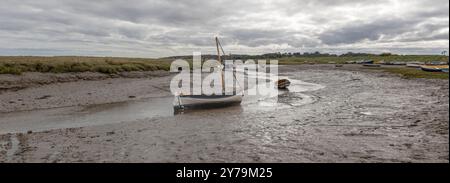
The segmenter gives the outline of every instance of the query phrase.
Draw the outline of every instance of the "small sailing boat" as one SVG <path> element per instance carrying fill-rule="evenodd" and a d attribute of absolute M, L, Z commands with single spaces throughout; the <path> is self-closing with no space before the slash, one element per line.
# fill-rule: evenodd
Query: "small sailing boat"
<path fill-rule="evenodd" d="M 215 38 L 217 50 L 217 58 L 221 65 L 221 79 L 222 95 L 190 95 L 180 94 L 177 96 L 175 96 L 174 107 L 176 110 L 190 108 L 204 108 L 223 107 L 233 105 L 237 105 L 241 103 L 243 96 L 243 91 L 239 92 L 235 91 L 231 93 L 225 93 L 224 73 L 225 65 L 221 57 L 221 50 L 223 55 L 225 55 L 225 53 L 220 42 L 218 38 Z M 236 79 L 234 72 L 233 73 L 234 79 Z"/>

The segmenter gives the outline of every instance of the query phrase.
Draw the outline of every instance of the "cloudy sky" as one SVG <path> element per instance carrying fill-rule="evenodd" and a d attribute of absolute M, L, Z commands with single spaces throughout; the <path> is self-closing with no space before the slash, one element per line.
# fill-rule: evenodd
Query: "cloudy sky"
<path fill-rule="evenodd" d="M 297 52 L 316 51 L 336 53 L 352 52 L 390 52 L 402 54 L 438 54 L 449 48 L 449 0 L 263 0 L 259 1 L 187 0 L 27 0 L 0 0 L 0 55 L 80 55 L 142 57 L 159 57 L 177 55 L 188 55 L 195 51 L 206 53 L 214 53 L 214 36 L 219 34 L 226 52 L 250 54 L 258 54 L 268 52 Z"/>

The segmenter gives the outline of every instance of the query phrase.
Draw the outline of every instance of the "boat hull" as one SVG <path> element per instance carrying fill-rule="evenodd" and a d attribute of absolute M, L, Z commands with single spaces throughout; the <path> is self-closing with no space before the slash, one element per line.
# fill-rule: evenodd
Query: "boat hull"
<path fill-rule="evenodd" d="M 361 61 L 355 62 L 358 64 L 374 64 L 374 61 L 372 60 L 363 60 L 365 61 Z"/>
<path fill-rule="evenodd" d="M 443 70 L 447 69 L 448 71 L 448 65 L 442 65 L 438 66 L 421 66 L 421 68 L 423 71 L 432 72 L 446 72 Z"/>
<path fill-rule="evenodd" d="M 420 68 L 424 71 L 431 72 L 441 72 L 441 69 L 427 68 Z"/>
<path fill-rule="evenodd" d="M 377 64 L 363 64 L 363 66 L 368 67 L 381 67 L 381 65 Z"/>
<path fill-rule="evenodd" d="M 405 66 L 413 68 L 419 68 L 422 66 L 418 64 L 408 64 Z"/>
<path fill-rule="evenodd" d="M 191 108 L 210 108 L 227 106 L 240 104 L 242 101 L 242 95 L 209 95 L 211 96 L 205 95 L 187 95 L 183 96 L 176 96 L 174 100 L 174 108 L 178 109 Z"/>

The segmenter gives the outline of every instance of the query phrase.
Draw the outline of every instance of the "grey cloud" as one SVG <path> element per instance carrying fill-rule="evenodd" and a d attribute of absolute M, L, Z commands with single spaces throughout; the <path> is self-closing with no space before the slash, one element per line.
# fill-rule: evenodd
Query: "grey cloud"
<path fill-rule="evenodd" d="M 319 36 L 323 43 L 331 45 L 338 44 L 346 44 L 358 42 L 366 39 L 369 40 L 377 40 L 381 38 L 381 36 L 386 35 L 398 34 L 407 31 L 417 23 L 415 21 L 400 19 L 394 19 L 392 20 L 379 20 L 374 22 L 366 23 L 352 22 L 347 26 L 339 29 L 333 30 L 328 31 L 323 33 Z"/>
<path fill-rule="evenodd" d="M 325 48 L 348 49 L 347 45 L 362 44 L 361 48 L 371 51 L 371 45 L 364 45 L 364 39 L 376 43 L 399 45 L 421 41 L 430 41 L 429 46 L 433 47 L 436 41 L 440 41 L 439 49 L 448 49 L 448 31 L 442 31 L 448 28 L 448 0 L 429 1 L 423 0 L 400 1 L 394 0 L 304 0 L 253 1 L 197 0 L 186 1 L 182 0 L 98 0 L 94 1 L 42 0 L 38 1 L 26 0 L 21 1 L 3 0 L 0 9 L 0 53 L 13 52 L 34 54 L 39 51 L 31 51 L 35 45 L 41 46 L 42 53 L 66 53 L 83 54 L 83 51 L 73 52 L 69 49 L 84 50 L 89 56 L 93 53 L 106 54 L 137 54 L 134 56 L 144 56 L 157 57 L 172 54 L 188 54 L 196 49 L 213 50 L 213 36 L 217 34 L 221 35 L 225 47 L 233 48 L 237 45 L 250 50 L 239 50 L 243 53 L 273 51 L 260 48 L 269 45 L 288 45 L 291 50 L 319 50 Z M 351 8 L 380 7 L 388 9 L 396 4 L 401 4 L 402 11 L 392 13 L 366 12 L 367 16 L 343 17 L 343 12 L 352 12 Z M 411 48 L 400 47 L 396 50 Z M 126 50 L 136 50 L 133 53 Z"/>
<path fill-rule="evenodd" d="M 398 18 L 396 17 L 392 18 L 378 19 L 368 23 L 362 22 L 349 22 L 345 26 L 335 29 L 325 31 L 319 35 L 319 39 L 325 44 L 331 45 L 356 43 L 364 40 L 375 41 L 379 40 L 383 37 L 396 37 L 405 34 L 414 34 L 416 38 L 408 40 L 437 40 L 435 39 L 445 38 L 441 36 L 432 36 L 436 31 L 447 28 L 448 30 L 448 16 L 446 23 L 430 23 L 430 18 L 437 18 L 432 16 L 421 16 L 425 14 L 421 14 L 410 17 Z"/>
<path fill-rule="evenodd" d="M 229 42 L 238 42 L 242 45 L 253 47 L 264 45 L 276 44 L 285 43 L 291 46 L 295 47 L 312 46 L 318 46 L 318 41 L 308 37 L 300 35 L 302 34 L 294 31 L 279 29 L 274 29 L 270 30 L 264 29 L 237 29 L 235 30 L 231 30 L 224 32 L 224 36 L 229 39 Z"/>

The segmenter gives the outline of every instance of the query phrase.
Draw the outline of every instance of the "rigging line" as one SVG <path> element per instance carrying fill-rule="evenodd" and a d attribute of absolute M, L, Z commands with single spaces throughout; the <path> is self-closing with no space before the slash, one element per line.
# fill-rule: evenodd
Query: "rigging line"
<path fill-rule="evenodd" d="M 244 96 L 244 92 L 245 88 L 241 86 L 240 82 L 239 81 L 236 76 L 236 73 L 234 67 L 234 63 L 233 66 L 233 71 L 232 71 L 234 79 L 237 81 L 235 82 L 239 85 L 239 89 L 240 87 L 242 91 L 242 96 Z M 232 57 L 230 53 L 230 58 L 232 61 Z M 237 90 L 236 93 L 237 95 Z"/>
<path fill-rule="evenodd" d="M 226 53 L 225 53 L 223 48 L 219 40 L 218 39 L 218 43 L 220 47 L 223 54 L 224 55 L 226 55 Z"/>
<path fill-rule="evenodd" d="M 244 96 L 244 90 L 245 90 L 241 85 L 239 81 L 236 76 L 236 74 L 233 70 L 233 75 L 236 81 L 236 82 L 239 86 L 240 89 L 241 87 L 242 92 L 242 96 Z"/>

